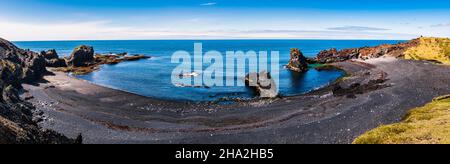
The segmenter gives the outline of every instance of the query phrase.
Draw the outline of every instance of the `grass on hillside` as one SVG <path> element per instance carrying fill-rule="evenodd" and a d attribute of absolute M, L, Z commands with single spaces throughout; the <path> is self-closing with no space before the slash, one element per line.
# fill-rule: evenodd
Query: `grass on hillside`
<path fill-rule="evenodd" d="M 381 126 L 358 137 L 354 142 L 354 144 L 450 144 L 450 95 L 446 95 L 435 99 L 430 103 L 423 107 L 420 107 L 412 110 L 402 122 L 390 125 Z"/>
<path fill-rule="evenodd" d="M 416 47 L 409 48 L 405 53 L 405 59 L 420 60 L 426 60 L 439 62 L 448 65 L 450 65 L 450 38 L 437 38 L 425 37 L 421 37 L 420 40 L 420 44 Z"/>

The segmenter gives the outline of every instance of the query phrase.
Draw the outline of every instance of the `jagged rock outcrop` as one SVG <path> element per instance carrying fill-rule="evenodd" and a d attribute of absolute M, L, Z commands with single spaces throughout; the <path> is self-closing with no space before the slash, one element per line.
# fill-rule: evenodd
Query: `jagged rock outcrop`
<path fill-rule="evenodd" d="M 94 60 L 94 48 L 90 46 L 82 45 L 77 47 L 76 47 L 70 56 L 67 62 L 67 65 L 70 66 L 78 67 L 87 66 L 91 64 Z"/>
<path fill-rule="evenodd" d="M 326 63 L 339 62 L 351 59 L 356 59 L 359 57 L 360 49 L 355 48 L 353 49 L 345 49 L 340 51 L 336 51 L 338 50 L 334 48 L 329 50 L 324 50 L 320 52 L 319 53 L 317 56 L 317 60 L 321 63 Z"/>
<path fill-rule="evenodd" d="M 322 63 L 327 63 L 332 62 L 336 60 L 337 54 L 338 52 L 336 48 L 334 48 L 327 50 L 323 50 L 319 52 L 317 56 L 317 60 Z"/>
<path fill-rule="evenodd" d="M 321 63 L 327 63 L 340 62 L 352 59 L 360 59 L 365 60 L 373 58 L 378 58 L 383 56 L 396 57 L 403 57 L 405 52 L 408 48 L 416 46 L 419 44 L 417 39 L 407 42 L 396 44 L 386 44 L 374 47 L 366 47 L 358 48 L 344 49 L 340 51 L 336 49 L 325 50 L 320 52 L 319 53 L 316 58 L 317 61 Z"/>
<path fill-rule="evenodd" d="M 67 64 L 65 59 L 61 58 L 55 58 L 57 59 L 46 60 L 46 66 L 48 67 L 52 67 L 56 68 L 61 67 L 67 67 Z"/>
<path fill-rule="evenodd" d="M 273 98 L 278 96 L 278 89 L 276 85 L 275 81 L 268 72 L 263 71 L 259 73 L 252 73 L 248 74 L 245 78 L 245 84 L 254 90 L 260 97 L 265 98 Z"/>
<path fill-rule="evenodd" d="M 38 126 L 35 120 L 35 113 L 39 113 L 32 104 L 22 100 L 19 96 L 19 91 L 22 89 L 21 82 L 31 82 L 40 78 L 46 72 L 45 65 L 45 59 L 42 55 L 26 50 L 19 49 L 11 43 L 5 40 L 0 38 L 0 144 L 46 144 L 69 143 L 76 143 L 77 141 L 68 138 L 53 131 L 45 130 L 41 130 Z"/>
<path fill-rule="evenodd" d="M 288 64 L 289 65 L 286 65 L 287 68 L 293 71 L 300 72 L 304 72 L 308 70 L 308 66 L 307 59 L 299 49 L 295 48 L 292 48 L 290 54 L 290 60 Z"/>
<path fill-rule="evenodd" d="M 59 57 L 55 49 L 50 49 L 52 50 L 42 51 L 41 50 L 41 55 L 44 56 L 45 59 L 49 60 L 54 59 L 58 59 Z"/>
<path fill-rule="evenodd" d="M 24 73 L 22 77 L 23 81 L 30 83 L 35 81 L 41 79 L 44 74 L 48 72 L 46 69 L 46 62 L 44 57 L 34 52 L 29 51 L 26 53 L 29 53 L 29 57 L 25 58 L 24 60 L 23 73 Z"/>
<path fill-rule="evenodd" d="M 19 68 L 14 68 L 21 71 L 20 80 L 24 82 L 32 82 L 41 78 L 47 71 L 45 67 L 45 58 L 41 55 L 31 51 L 27 50 L 20 49 L 11 43 L 5 40 L 0 38 L 0 59 L 9 61 L 15 64 Z"/>
<path fill-rule="evenodd" d="M 50 49 L 52 50 L 42 51 L 41 54 L 45 59 L 46 61 L 46 67 L 67 67 L 67 64 L 65 59 L 64 58 L 60 58 L 55 49 Z"/>

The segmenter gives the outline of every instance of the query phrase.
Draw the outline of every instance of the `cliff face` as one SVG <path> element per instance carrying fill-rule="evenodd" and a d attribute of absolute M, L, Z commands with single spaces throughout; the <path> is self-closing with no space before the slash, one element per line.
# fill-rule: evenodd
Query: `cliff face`
<path fill-rule="evenodd" d="M 39 128 L 33 114 L 38 112 L 33 105 L 23 100 L 19 96 L 19 91 L 22 90 L 21 84 L 25 82 L 31 83 L 41 78 L 47 71 L 45 67 L 45 58 L 41 55 L 31 51 L 19 49 L 11 43 L 5 40 L 0 38 L 0 144 L 12 144 L 16 143 L 25 144 L 44 144 L 67 143 L 76 143 L 76 141 L 51 131 L 44 131 Z"/>
<path fill-rule="evenodd" d="M 36 80 L 41 78 L 47 71 L 45 67 L 45 58 L 41 55 L 31 51 L 27 50 L 20 49 L 14 45 L 10 42 L 0 38 L 0 60 L 4 60 L 9 62 L 16 66 L 18 71 L 20 72 L 19 79 L 24 82 L 32 82 Z"/>

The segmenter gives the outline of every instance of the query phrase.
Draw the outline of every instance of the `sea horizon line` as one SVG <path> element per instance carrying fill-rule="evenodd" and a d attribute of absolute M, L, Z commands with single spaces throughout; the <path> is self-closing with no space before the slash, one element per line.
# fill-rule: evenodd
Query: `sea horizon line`
<path fill-rule="evenodd" d="M 316 40 L 335 41 L 333 40 L 340 41 L 357 41 L 361 40 L 374 41 L 405 41 L 414 39 L 416 38 L 406 39 L 388 39 L 362 38 L 361 39 L 355 38 L 348 38 L 350 39 L 344 38 L 333 39 L 311 38 L 244 38 L 232 39 L 229 38 L 225 39 L 81 39 L 53 40 L 11 40 L 11 42 L 42 42 L 71 41 L 224 41 L 245 40 L 250 40 L 248 41 L 257 40 Z"/>

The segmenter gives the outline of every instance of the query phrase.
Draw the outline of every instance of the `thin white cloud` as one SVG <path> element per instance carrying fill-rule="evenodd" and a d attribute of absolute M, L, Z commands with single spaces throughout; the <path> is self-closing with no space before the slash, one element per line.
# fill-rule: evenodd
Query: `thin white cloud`
<path fill-rule="evenodd" d="M 113 38 L 113 35 L 117 32 L 125 31 L 130 30 L 125 27 L 121 27 L 109 26 L 109 21 L 97 21 L 75 22 L 62 22 L 48 23 L 38 24 L 17 22 L 5 21 L 1 20 L 0 23 L 0 36 L 12 40 L 81 40 L 97 38 Z"/>
<path fill-rule="evenodd" d="M 443 23 L 439 24 L 435 24 L 430 26 L 431 27 L 450 27 L 450 23 Z"/>
<path fill-rule="evenodd" d="M 391 29 L 389 29 L 373 27 L 357 26 L 342 26 L 344 27 L 339 27 L 327 28 L 328 30 L 343 31 L 387 31 Z"/>
<path fill-rule="evenodd" d="M 202 6 L 213 6 L 219 4 L 216 2 L 211 2 L 207 3 L 199 4 Z"/>
<path fill-rule="evenodd" d="M 415 38 L 420 35 L 401 33 L 387 33 L 383 32 L 351 31 L 341 31 L 319 30 L 246 30 L 242 31 L 236 30 L 230 30 L 228 31 L 211 31 L 214 33 L 219 33 L 225 36 L 238 36 L 242 38 L 247 38 L 270 39 L 374 39 L 405 40 Z"/>
<path fill-rule="evenodd" d="M 394 39 L 410 39 L 421 36 L 417 34 L 399 33 L 392 32 L 388 33 L 384 31 L 337 31 L 325 29 L 321 30 L 314 30 L 306 29 L 302 30 L 280 29 L 224 29 L 195 28 L 196 26 L 188 28 L 171 28 L 173 29 L 155 27 L 151 25 L 141 25 L 137 26 L 123 25 L 115 25 L 114 22 L 106 21 L 67 22 L 38 23 L 40 24 L 24 22 L 13 22 L 0 20 L 0 37 L 7 39 L 16 41 L 35 40 L 110 40 L 133 39 Z"/>

